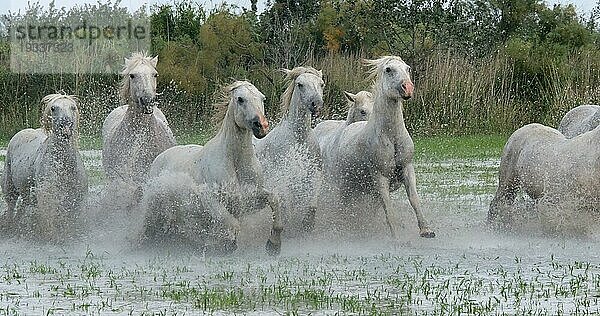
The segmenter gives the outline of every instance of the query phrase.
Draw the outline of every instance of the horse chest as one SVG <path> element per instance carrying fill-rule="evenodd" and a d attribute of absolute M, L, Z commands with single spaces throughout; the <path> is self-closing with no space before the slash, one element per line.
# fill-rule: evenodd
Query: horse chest
<path fill-rule="evenodd" d="M 392 176 L 402 170 L 405 165 L 411 162 L 414 150 L 414 145 L 411 139 L 405 140 L 383 135 L 380 135 L 375 143 L 372 144 L 370 152 L 372 152 L 374 157 L 374 163 L 376 167 L 383 175 Z"/>

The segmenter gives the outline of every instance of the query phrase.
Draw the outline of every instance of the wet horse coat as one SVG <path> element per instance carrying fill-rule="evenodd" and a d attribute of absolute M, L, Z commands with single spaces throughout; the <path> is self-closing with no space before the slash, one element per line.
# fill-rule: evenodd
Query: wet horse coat
<path fill-rule="evenodd" d="M 125 61 L 121 90 L 121 97 L 128 103 L 113 110 L 104 121 L 102 129 L 103 146 L 102 151 L 102 165 L 109 180 L 121 180 L 138 186 L 144 183 L 151 164 L 156 157 L 165 150 L 175 145 L 175 140 L 162 111 L 156 107 L 156 79 L 157 73 L 155 69 L 158 61 L 157 57 L 151 58 L 137 53 Z"/>
<path fill-rule="evenodd" d="M 42 129 L 26 129 L 15 134 L 9 142 L 2 181 L 2 189 L 8 206 L 0 223 L 7 231 L 23 231 L 22 220 L 27 205 L 33 207 L 32 222 L 25 224 L 25 231 L 31 228 L 34 238 L 50 241 L 61 240 L 72 235 L 80 210 L 88 189 L 87 175 L 77 147 L 79 116 L 76 97 L 62 94 L 54 94 L 44 97 L 42 101 L 45 106 L 41 121 Z M 23 203 L 17 207 L 19 197 Z"/>
<path fill-rule="evenodd" d="M 263 138 L 268 129 L 268 124 L 264 116 L 264 95 L 248 82 L 238 81 L 226 88 L 227 108 L 222 125 L 217 134 L 203 146 L 195 145 L 175 146 L 160 154 L 152 164 L 150 172 L 151 181 L 160 181 L 161 177 L 169 176 L 173 174 L 182 174 L 190 178 L 191 188 L 189 185 L 185 190 L 195 192 L 192 196 L 200 198 L 200 204 L 194 208 L 206 208 L 214 204 L 212 196 L 216 195 L 220 204 L 215 207 L 226 209 L 228 214 L 218 210 L 210 210 L 206 215 L 211 212 L 221 214 L 212 218 L 229 221 L 220 225 L 223 231 L 221 250 L 227 252 L 235 249 L 235 231 L 240 227 L 237 219 L 249 213 L 257 212 L 265 207 L 270 207 L 272 214 L 272 230 L 267 242 L 267 251 L 272 254 L 279 253 L 281 245 L 280 236 L 282 229 L 277 198 L 265 189 L 265 179 L 260 165 L 255 155 L 252 143 L 252 136 Z M 156 219 L 165 218 L 157 214 L 172 211 L 160 207 L 161 203 L 149 203 L 147 220 L 142 238 L 156 240 L 156 236 L 162 233 L 153 229 L 164 225 L 156 223 Z M 187 221 L 194 220 L 187 211 L 174 210 Z M 145 190 L 144 201 L 153 201 L 152 191 Z M 198 230 L 207 229 L 200 224 Z"/>
<path fill-rule="evenodd" d="M 317 116 L 323 104 L 323 86 L 322 73 L 310 67 L 297 67 L 291 70 L 286 70 L 286 78 L 290 82 L 282 98 L 282 104 L 284 115 L 281 122 L 264 138 L 255 142 L 257 156 L 264 170 L 266 178 L 270 180 L 267 184 L 272 191 L 277 194 L 281 202 L 282 218 L 286 236 L 302 235 L 309 231 L 313 228 L 316 211 L 318 194 L 322 180 L 322 167 L 320 153 L 320 149 L 311 126 L 312 117 Z"/>
<path fill-rule="evenodd" d="M 375 207 L 383 207 L 386 222 L 391 234 L 396 239 L 399 235 L 399 224 L 391 202 L 390 192 L 396 190 L 400 185 L 404 185 L 411 205 L 415 213 L 421 237 L 435 237 L 434 233 L 429 227 L 422 213 L 420 202 L 416 189 L 416 178 L 412 160 L 415 146 L 404 124 L 402 100 L 411 98 L 414 88 L 409 73 L 409 67 L 399 57 L 387 56 L 367 62 L 372 68 L 372 74 L 376 78 L 373 87 L 374 106 L 368 121 L 355 122 L 345 127 L 334 141 L 328 143 L 323 149 L 323 161 L 327 182 L 335 191 L 334 197 L 339 197 L 339 202 L 342 206 L 342 214 L 336 215 L 343 226 L 347 226 L 356 222 L 356 218 L 360 218 L 371 224 L 374 220 L 372 214 L 365 214 L 365 209 L 356 206 L 363 200 L 372 201 Z"/>

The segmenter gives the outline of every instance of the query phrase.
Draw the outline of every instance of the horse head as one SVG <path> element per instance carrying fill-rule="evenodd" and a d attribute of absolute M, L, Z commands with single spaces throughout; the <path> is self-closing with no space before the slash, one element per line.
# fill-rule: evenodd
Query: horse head
<path fill-rule="evenodd" d="M 319 116 L 323 105 L 323 94 L 324 82 L 322 76 L 322 72 L 318 71 L 311 67 L 297 67 L 291 70 L 283 69 L 286 74 L 286 78 L 291 81 L 286 92 L 282 95 L 284 107 L 289 107 L 293 105 L 297 106 L 299 112 L 309 111 L 313 119 Z"/>
<path fill-rule="evenodd" d="M 233 113 L 235 122 L 238 127 L 244 129 L 251 130 L 255 137 L 259 139 L 267 135 L 269 128 L 269 124 L 264 115 L 264 104 L 265 96 L 253 85 L 246 81 L 238 81 L 229 86 L 229 97 L 228 110 L 234 111 Z"/>
<path fill-rule="evenodd" d="M 45 131 L 61 138 L 69 139 L 77 136 L 79 120 L 78 99 L 74 96 L 62 94 L 52 94 L 43 98 L 42 102 L 45 106 L 41 121 L 42 126 Z"/>
<path fill-rule="evenodd" d="M 414 86 L 410 76 L 410 68 L 400 57 L 394 56 L 385 56 L 375 60 L 366 60 L 365 63 L 372 67 L 371 74 L 377 78 L 377 84 L 376 89 L 380 89 L 380 92 L 387 97 L 393 99 L 409 99 L 413 96 Z"/>
<path fill-rule="evenodd" d="M 134 53 L 131 58 L 125 58 L 125 66 L 122 75 L 123 75 L 121 91 L 121 96 L 129 104 L 135 105 L 136 109 L 146 114 L 152 114 L 156 105 L 157 87 L 157 81 L 158 73 L 156 70 L 158 60 L 158 56 L 152 58 L 147 57 L 140 53 Z"/>
<path fill-rule="evenodd" d="M 349 108 L 346 122 L 351 123 L 359 121 L 366 121 L 369 117 L 373 110 L 374 101 L 372 93 L 365 91 L 361 91 L 356 94 L 344 91 L 345 96 L 348 102 Z"/>

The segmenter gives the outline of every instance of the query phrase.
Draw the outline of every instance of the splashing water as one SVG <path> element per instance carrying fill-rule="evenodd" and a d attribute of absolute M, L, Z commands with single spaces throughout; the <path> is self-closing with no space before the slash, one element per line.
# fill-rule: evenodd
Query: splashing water
<path fill-rule="evenodd" d="M 425 211 L 439 234 L 436 239 L 419 239 L 410 207 L 401 189 L 393 194 L 393 200 L 406 233 L 397 242 L 384 236 L 349 240 L 323 237 L 317 234 L 309 238 L 289 238 L 284 241 L 281 257 L 272 258 L 264 255 L 264 239 L 251 240 L 261 224 L 268 220 L 268 211 L 241 222 L 238 249 L 233 255 L 213 257 L 186 248 L 136 249 L 128 236 L 142 220 L 136 213 L 128 213 L 128 188 L 109 188 L 102 184 L 98 152 L 84 151 L 84 162 L 92 179 L 91 196 L 80 238 L 67 245 L 42 245 L 17 238 L 3 238 L 0 248 L 0 303 L 10 313 L 36 314 L 47 313 L 121 314 L 132 312 L 196 313 L 202 311 L 221 313 L 232 312 L 261 315 L 274 315 L 284 311 L 327 314 L 337 312 L 362 314 L 371 312 L 445 315 L 449 313 L 493 314 L 500 313 L 598 313 L 600 286 L 600 249 L 596 227 L 584 216 L 572 216 L 570 201 L 559 205 L 546 200 L 539 203 L 537 220 L 549 223 L 550 229 L 540 228 L 535 219 L 512 233 L 500 232 L 489 228 L 485 223 L 488 206 L 495 189 L 498 160 L 459 160 L 417 163 L 416 168 Z M 292 179 L 301 179 L 309 173 L 290 162 L 282 172 L 292 173 Z M 527 215 L 532 205 L 528 200 L 520 200 L 515 208 Z M 586 228 L 586 233 L 571 237 L 570 228 Z M 373 207 L 364 211 L 374 215 Z M 321 226 L 327 229 L 328 223 L 322 221 Z"/>

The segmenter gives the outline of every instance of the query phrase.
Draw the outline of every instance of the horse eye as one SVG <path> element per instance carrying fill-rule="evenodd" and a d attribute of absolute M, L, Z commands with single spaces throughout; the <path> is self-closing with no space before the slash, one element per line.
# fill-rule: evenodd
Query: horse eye
<path fill-rule="evenodd" d="M 301 83 L 299 83 L 296 85 L 300 88 L 303 88 L 305 86 Z"/>
<path fill-rule="evenodd" d="M 389 67 L 386 67 L 385 70 L 386 73 L 389 73 L 393 70 Z"/>
<path fill-rule="evenodd" d="M 132 80 L 135 76 L 134 74 L 133 74 L 131 74 L 129 75 Z"/>
<path fill-rule="evenodd" d="M 157 78 L 158 76 L 157 72 L 155 75 L 154 73 L 154 77 Z"/>
<path fill-rule="evenodd" d="M 364 110 L 360 110 L 360 114 L 362 115 L 366 115 L 366 111 Z"/>
<path fill-rule="evenodd" d="M 245 98 L 239 97 L 237 99 L 239 103 L 244 103 L 245 100 L 243 99 Z"/>
<path fill-rule="evenodd" d="M 51 110 L 53 113 L 56 109 L 56 106 L 51 106 Z"/>

